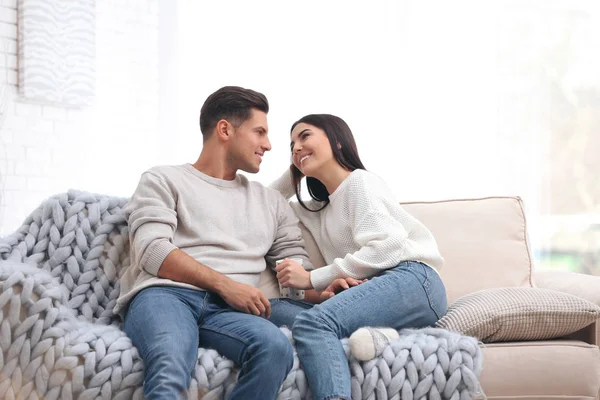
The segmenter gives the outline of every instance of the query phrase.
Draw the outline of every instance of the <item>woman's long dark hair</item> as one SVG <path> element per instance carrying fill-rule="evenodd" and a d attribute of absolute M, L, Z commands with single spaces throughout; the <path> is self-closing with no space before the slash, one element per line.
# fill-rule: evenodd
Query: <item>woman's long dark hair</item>
<path fill-rule="evenodd" d="M 314 126 L 323 130 L 328 138 L 332 151 L 334 157 L 341 166 L 350 171 L 358 169 L 366 169 L 360 159 L 354 137 L 349 127 L 345 121 L 336 116 L 328 114 L 311 114 L 305 116 L 297 121 L 292 125 L 291 132 L 299 123 L 305 123 Z M 316 210 L 309 209 L 302 200 L 300 195 L 302 174 L 293 164 L 290 167 L 296 195 L 298 200 L 302 207 L 310 211 L 319 211 L 329 204 L 329 194 L 324 184 L 316 178 L 307 177 L 307 188 L 312 199 L 324 203 L 322 207 Z"/>

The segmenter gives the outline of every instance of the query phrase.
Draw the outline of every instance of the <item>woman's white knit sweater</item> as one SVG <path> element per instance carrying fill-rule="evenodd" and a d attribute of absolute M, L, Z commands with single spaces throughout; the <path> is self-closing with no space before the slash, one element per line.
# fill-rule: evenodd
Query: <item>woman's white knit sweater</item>
<path fill-rule="evenodd" d="M 324 290 L 334 279 L 349 277 L 360 279 L 369 278 L 404 261 L 420 261 L 438 271 L 443 263 L 436 241 L 430 231 L 419 221 L 404 210 L 384 181 L 376 175 L 366 170 L 357 169 L 350 174 L 330 196 L 330 204 L 318 212 L 307 211 L 295 200 L 291 205 L 299 219 L 312 234 L 324 258 L 328 265 L 311 271 L 311 283 L 316 290 Z M 281 192 L 286 199 L 290 199 L 295 193 L 290 173 L 287 172 L 269 186 Z M 303 202 L 311 209 L 319 209 L 323 204 L 311 200 Z"/>

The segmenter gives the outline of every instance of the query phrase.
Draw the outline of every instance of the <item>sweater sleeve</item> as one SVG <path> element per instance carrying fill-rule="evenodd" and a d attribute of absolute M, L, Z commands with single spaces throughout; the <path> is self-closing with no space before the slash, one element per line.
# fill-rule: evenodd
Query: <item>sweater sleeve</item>
<path fill-rule="evenodd" d="M 370 278 L 384 270 L 396 265 L 403 259 L 406 249 L 408 234 L 403 225 L 387 213 L 376 210 L 372 210 L 364 215 L 360 221 L 354 225 L 353 232 L 354 240 L 361 247 L 356 252 L 347 254 L 343 257 L 335 258 L 331 264 L 311 272 L 311 282 L 316 290 L 323 290 L 334 280 L 338 278 L 352 277 L 356 279 Z"/>
<path fill-rule="evenodd" d="M 326 266 L 311 272 L 311 282 L 316 290 L 323 290 L 334 280 L 338 278 L 352 277 L 356 279 L 361 279 L 373 277 L 384 270 L 398 265 L 410 250 L 411 243 L 407 228 L 410 224 L 411 217 L 404 211 L 389 188 L 382 179 L 371 173 L 360 173 L 353 175 L 346 185 L 343 198 L 336 198 L 338 206 L 342 205 L 343 220 L 338 221 L 349 226 L 349 236 L 342 239 L 352 245 L 356 250 L 336 257 Z"/>
<path fill-rule="evenodd" d="M 277 194 L 277 199 L 278 203 L 277 208 L 278 212 L 277 221 L 277 228 L 274 242 L 265 257 L 267 261 L 270 265 L 274 266 L 276 261 L 285 258 L 298 258 L 302 259 L 304 268 L 311 271 L 313 267 L 309 259 L 305 248 L 305 244 L 299 226 L 299 222 L 291 207 L 283 197 Z"/>
<path fill-rule="evenodd" d="M 125 209 L 126 217 L 128 221 L 132 264 L 155 276 L 158 274 L 159 269 L 167 255 L 173 250 L 177 248 L 173 243 L 173 238 L 177 225 L 176 200 L 175 195 L 161 177 L 151 172 L 147 172 L 142 175 L 137 188 Z"/>
<path fill-rule="evenodd" d="M 269 185 L 270 188 L 276 190 L 281 193 L 284 198 L 289 200 L 291 198 L 296 194 L 294 186 L 290 169 L 288 167 L 283 174 Z"/>

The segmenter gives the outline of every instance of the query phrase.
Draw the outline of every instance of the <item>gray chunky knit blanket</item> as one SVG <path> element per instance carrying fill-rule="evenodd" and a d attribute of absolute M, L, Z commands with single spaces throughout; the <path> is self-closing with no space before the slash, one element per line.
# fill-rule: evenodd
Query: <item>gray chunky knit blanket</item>
<path fill-rule="evenodd" d="M 0 240 L 0 393 L 0 399 L 142 399 L 143 363 L 131 342 L 121 330 L 121 319 L 112 312 L 119 293 L 119 277 L 129 264 L 128 249 L 128 227 L 121 210 L 128 199 L 73 191 L 49 198 L 32 213 L 15 233 Z M 359 362 L 350 354 L 347 338 L 343 340 L 352 374 L 352 399 L 471 399 L 480 391 L 477 377 L 481 371 L 482 357 L 476 339 L 436 328 L 400 331 L 401 338 L 387 346 L 382 355 L 368 362 Z M 198 348 L 198 360 L 190 390 L 190 398 L 216 399 L 227 398 L 237 379 L 237 366 L 211 349 Z M 310 394 L 305 376 L 296 356 L 294 366 L 281 388 L 278 399 L 308 399 Z M 282 328 L 292 342 L 290 331 Z"/>

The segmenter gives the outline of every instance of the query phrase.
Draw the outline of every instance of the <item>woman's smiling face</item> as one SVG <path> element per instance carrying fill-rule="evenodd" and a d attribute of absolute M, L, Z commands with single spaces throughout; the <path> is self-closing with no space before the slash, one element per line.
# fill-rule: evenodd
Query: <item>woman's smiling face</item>
<path fill-rule="evenodd" d="M 291 135 L 291 140 L 292 162 L 305 176 L 314 176 L 315 171 L 318 171 L 331 162 L 337 162 L 334 157 L 328 137 L 322 129 L 306 123 L 299 123 L 293 129 Z"/>

